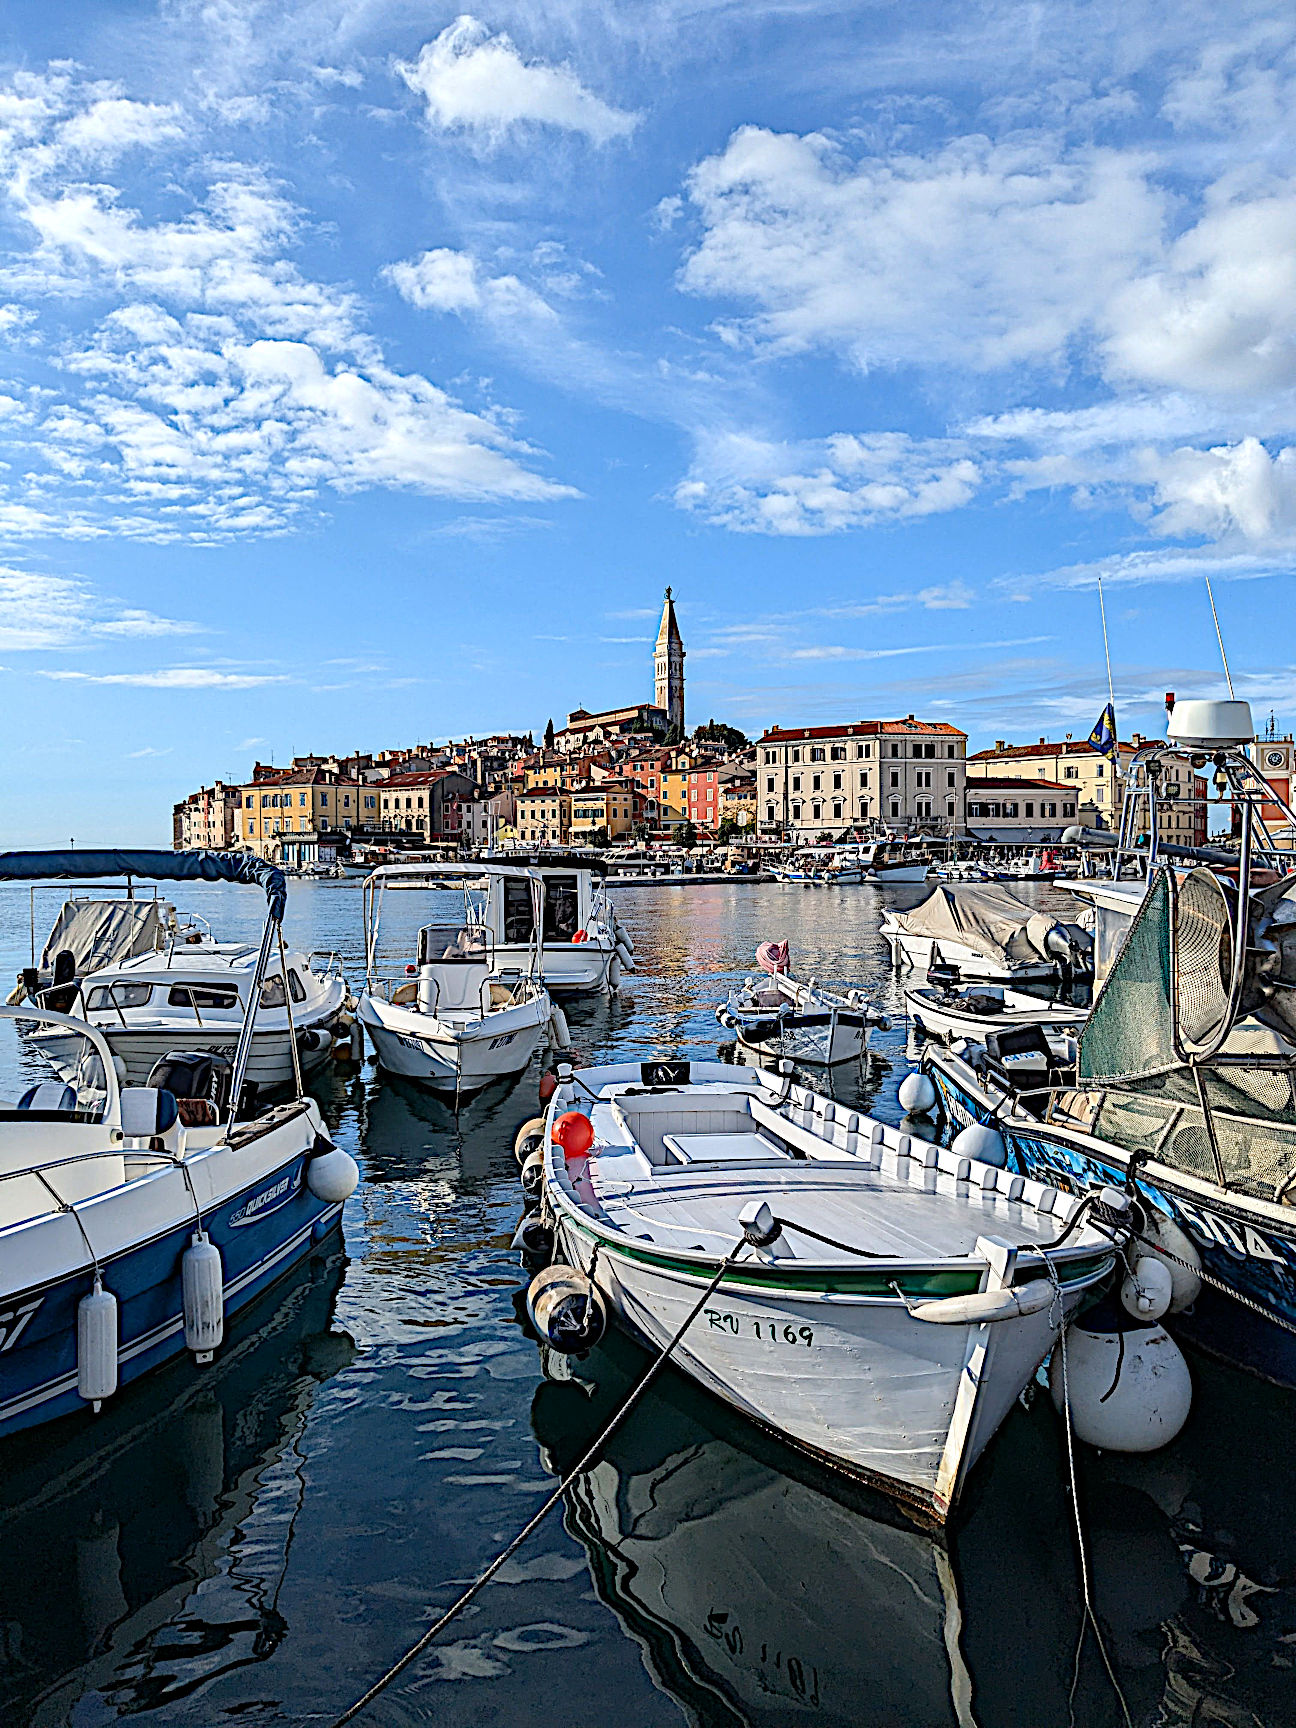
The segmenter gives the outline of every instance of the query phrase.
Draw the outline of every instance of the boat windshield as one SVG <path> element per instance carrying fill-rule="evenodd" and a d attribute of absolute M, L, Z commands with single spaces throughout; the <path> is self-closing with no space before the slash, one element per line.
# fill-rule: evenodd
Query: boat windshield
<path fill-rule="evenodd" d="M 462 963 L 479 964 L 489 959 L 488 933 L 484 927 L 475 925 L 447 924 L 425 926 L 420 929 L 418 945 L 418 964 Z"/>

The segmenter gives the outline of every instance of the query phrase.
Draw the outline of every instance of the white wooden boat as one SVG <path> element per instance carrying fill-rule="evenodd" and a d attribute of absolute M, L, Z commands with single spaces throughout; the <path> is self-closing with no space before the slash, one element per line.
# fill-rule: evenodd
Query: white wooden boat
<path fill-rule="evenodd" d="M 830 990 L 812 978 L 807 984 L 790 973 L 787 944 L 765 944 L 757 948 L 757 961 L 763 971 L 744 980 L 715 1011 L 718 1023 L 735 1033 L 739 1043 L 760 1061 L 788 1059 L 803 1065 L 835 1067 L 864 1057 L 873 1028 L 887 1029 L 889 1020 L 872 1007 L 865 993 L 857 989 Z"/>
<path fill-rule="evenodd" d="M 444 872 L 431 884 L 440 895 L 457 886 L 462 895 L 461 915 L 453 922 L 428 923 L 419 929 L 416 962 L 385 976 L 379 954 L 382 897 L 389 875 L 409 867 L 393 866 L 376 870 L 364 886 L 364 908 L 367 986 L 357 1006 L 357 1017 L 372 1038 L 381 1068 L 437 1090 L 464 1096 L 525 1069 L 556 1013 L 539 973 L 539 944 L 533 938 L 525 970 L 501 965 L 487 918 L 494 879 L 521 883 L 534 900 L 533 932 L 538 926 L 545 886 L 539 874 L 515 867 L 477 866 L 456 885 Z"/>
<path fill-rule="evenodd" d="M 99 1030 L 111 1047 L 123 1085 L 145 1085 L 157 1063 L 177 1049 L 231 1058 L 239 1041 L 258 967 L 258 948 L 242 943 L 222 943 L 192 931 L 187 941 L 169 946 L 165 952 L 147 952 L 80 979 L 70 1011 Z M 338 956 L 286 951 L 292 1031 L 297 1043 L 297 1067 L 306 1075 L 323 1065 L 330 1056 L 336 1027 L 350 996 Z M 277 962 L 260 983 L 257 1017 L 246 1076 L 263 1095 L 291 1088 L 296 1083 L 283 976 Z M 32 1028 L 27 1039 L 65 1079 L 71 1077 L 81 1053 L 80 1039 L 51 1023 Z"/>
<path fill-rule="evenodd" d="M 945 990 L 930 984 L 908 988 L 904 994 L 908 1016 L 926 1035 L 947 1041 L 963 1038 L 982 1039 L 987 1032 L 1032 1025 L 1078 1028 L 1087 1019 L 1088 1009 L 1065 1005 L 1002 986 L 980 984 Z"/>
<path fill-rule="evenodd" d="M 1114 1266 L 1114 1242 L 1076 1209 L 1086 1202 L 910 1137 L 783 1080 L 721 1064 L 666 1061 L 561 1071 L 545 1124 L 542 1207 L 555 1232 L 556 1257 L 590 1276 L 620 1321 L 655 1347 L 668 1343 L 718 1271 L 718 1287 L 674 1352 L 673 1363 L 729 1403 L 810 1454 L 899 1494 L 940 1522 L 949 1516 L 972 1466 L 1051 1347 L 1063 1318 Z M 594 1140 L 587 1155 L 569 1160 L 553 1137 L 556 1121 L 572 1110 L 589 1115 Z"/>

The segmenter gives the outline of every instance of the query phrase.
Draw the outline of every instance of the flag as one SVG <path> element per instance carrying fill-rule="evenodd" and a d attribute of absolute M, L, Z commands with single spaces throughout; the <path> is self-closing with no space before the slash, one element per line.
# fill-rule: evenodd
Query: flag
<path fill-rule="evenodd" d="M 1115 766 L 1119 767 L 1119 758 L 1114 705 L 1110 701 L 1103 710 L 1087 740 L 1090 747 L 1100 754 L 1108 758 Z"/>

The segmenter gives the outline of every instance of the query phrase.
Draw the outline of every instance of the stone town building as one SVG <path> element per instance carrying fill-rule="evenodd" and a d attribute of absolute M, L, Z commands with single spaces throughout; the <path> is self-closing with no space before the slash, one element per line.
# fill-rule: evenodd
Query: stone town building
<path fill-rule="evenodd" d="M 1026 845 L 1059 842 L 1065 828 L 1086 820 L 1086 807 L 1078 807 L 1076 785 L 1045 780 L 982 776 L 968 779 L 965 784 L 965 812 L 967 833 L 977 839 Z"/>
<path fill-rule="evenodd" d="M 241 789 L 216 780 L 213 786 L 201 788 L 173 807 L 173 845 L 176 850 L 220 850 L 232 848 L 235 844 L 238 811 L 241 801 Z"/>
<path fill-rule="evenodd" d="M 999 739 L 992 750 L 979 751 L 967 759 L 968 779 L 1005 778 L 1032 782 L 1049 781 L 1063 784 L 1074 793 L 1080 820 L 1090 826 L 1115 828 L 1119 823 L 1125 776 L 1135 752 L 1149 741 L 1136 731 L 1129 741 L 1118 742 L 1119 774 L 1111 762 L 1088 744 L 1069 735 L 1058 743 L 1041 738 L 1036 744 L 1012 746 Z M 1162 834 L 1183 844 L 1205 844 L 1207 819 L 1204 778 L 1171 767 L 1166 785 L 1167 800 L 1162 812 Z"/>
<path fill-rule="evenodd" d="M 365 790 L 358 782 L 344 780 L 333 770 L 320 766 L 303 767 L 296 765 L 284 770 L 257 763 L 252 782 L 240 788 L 241 802 L 236 814 L 236 844 L 267 859 L 305 862 L 335 851 L 339 843 L 349 844 L 349 831 L 365 824 L 361 803 Z"/>
<path fill-rule="evenodd" d="M 811 843 L 823 832 L 835 839 L 855 833 L 956 833 L 962 826 L 966 734 L 949 723 L 924 721 L 910 717 L 806 728 L 772 728 L 756 741 L 756 805 L 760 837 Z"/>
<path fill-rule="evenodd" d="M 461 802 L 472 797 L 477 783 L 462 774 L 448 769 L 424 772 L 394 774 L 373 789 L 378 801 L 378 827 L 385 833 L 405 833 L 413 840 L 460 839 L 463 829 Z"/>

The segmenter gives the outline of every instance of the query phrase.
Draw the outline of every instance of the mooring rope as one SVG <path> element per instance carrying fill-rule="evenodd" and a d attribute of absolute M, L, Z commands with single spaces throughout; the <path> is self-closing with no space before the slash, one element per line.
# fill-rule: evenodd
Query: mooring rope
<path fill-rule="evenodd" d="M 528 1522 L 465 1591 L 363 1695 L 328 1724 L 328 1728 L 343 1728 L 357 1718 L 434 1640 L 465 1609 L 534 1532 L 563 1497 L 570 1486 L 594 1461 L 600 1450 L 651 1385 L 711 1296 L 747 1240 L 744 1234 L 725 1256 L 702 1294 L 680 1326 L 576 1464 Z"/>

